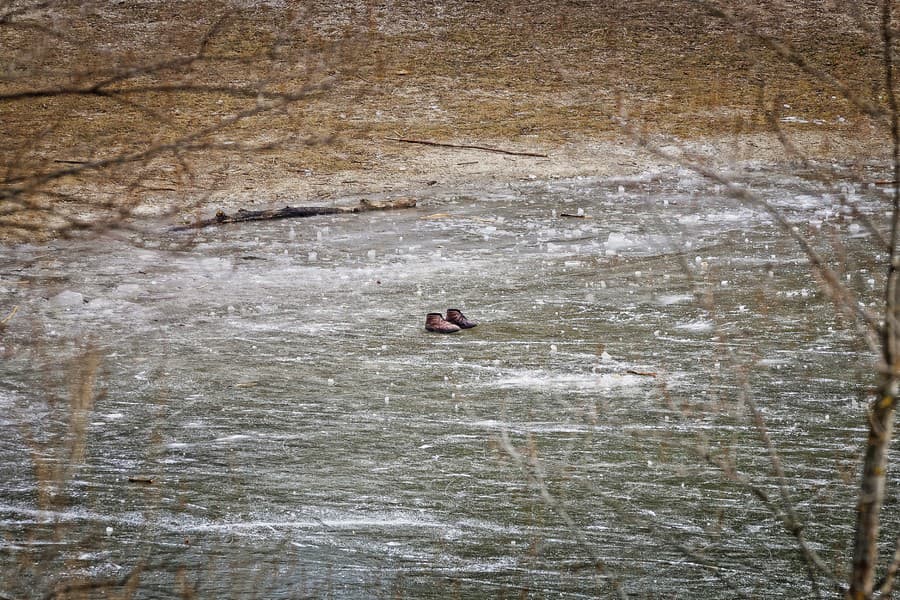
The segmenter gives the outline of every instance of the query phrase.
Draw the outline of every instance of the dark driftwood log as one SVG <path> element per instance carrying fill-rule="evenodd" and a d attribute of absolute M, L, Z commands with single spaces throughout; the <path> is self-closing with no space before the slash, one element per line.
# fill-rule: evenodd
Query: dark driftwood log
<path fill-rule="evenodd" d="M 384 210 L 411 208 L 416 207 L 416 200 L 412 198 L 398 198 L 392 200 L 381 202 L 370 201 L 365 199 L 361 200 L 358 205 L 344 207 L 338 206 L 324 207 L 318 206 L 295 207 L 287 206 L 280 209 L 258 210 L 253 211 L 242 209 L 230 215 L 220 211 L 211 219 L 200 220 L 188 225 L 174 228 L 179 231 L 206 227 L 216 225 L 253 221 L 308 217 L 333 214 L 345 214 Z"/>

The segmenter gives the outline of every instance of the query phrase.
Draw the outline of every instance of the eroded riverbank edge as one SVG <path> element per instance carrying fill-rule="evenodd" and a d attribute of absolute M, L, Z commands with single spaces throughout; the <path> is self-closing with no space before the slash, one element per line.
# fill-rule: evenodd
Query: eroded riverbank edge
<path fill-rule="evenodd" d="M 487 147 L 503 150 L 539 152 L 547 157 L 518 156 L 472 148 L 434 147 L 379 140 L 369 142 L 370 152 L 379 153 L 382 168 L 289 174 L 251 162 L 241 165 L 234 177 L 202 194 L 147 198 L 137 216 L 168 216 L 178 224 L 214 214 L 218 210 L 230 211 L 242 208 L 270 208 L 288 205 L 353 203 L 360 198 L 384 199 L 400 195 L 425 198 L 458 192 L 469 194 L 516 182 L 584 178 L 599 179 L 627 179 L 674 171 L 685 167 L 648 151 L 627 138 L 597 139 L 557 146 L 529 145 L 493 140 L 481 142 Z M 746 171 L 765 167 L 783 171 L 819 171 L 834 177 L 855 179 L 862 185 L 874 183 L 887 165 L 889 145 L 876 137 L 844 136 L 825 130 L 796 132 L 791 138 L 797 152 L 786 148 L 775 134 L 706 137 L 687 140 L 661 138 L 654 143 L 669 154 L 690 156 L 722 173 L 737 176 Z M 274 165 L 279 157 L 269 157 Z"/>

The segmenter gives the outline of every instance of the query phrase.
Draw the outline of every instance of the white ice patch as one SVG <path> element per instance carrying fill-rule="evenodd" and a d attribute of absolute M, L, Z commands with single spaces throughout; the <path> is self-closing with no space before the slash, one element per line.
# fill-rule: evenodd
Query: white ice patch
<path fill-rule="evenodd" d="M 286 530 L 320 529 L 325 526 L 329 529 L 350 530 L 371 529 L 390 530 L 416 528 L 438 529 L 446 533 L 455 528 L 450 524 L 419 513 L 397 512 L 379 512 L 368 514 L 357 514 L 353 513 L 316 516 L 308 519 L 282 520 L 267 519 L 232 521 L 205 521 L 187 520 L 175 529 L 179 531 L 225 531 L 235 534 L 254 534 L 266 531 L 278 534 Z"/>
<path fill-rule="evenodd" d="M 135 296 L 140 294 L 144 292 L 144 290 L 140 285 L 134 284 L 121 284 L 116 287 L 113 293 L 117 296 Z"/>
<path fill-rule="evenodd" d="M 675 325 L 676 329 L 692 331 L 708 331 L 713 329 L 713 324 L 711 321 L 703 319 L 697 319 L 679 323 Z"/>
<path fill-rule="evenodd" d="M 503 388 L 542 388 L 587 390 L 588 389 L 606 389 L 637 386 L 648 379 L 627 372 L 613 373 L 558 374 L 542 370 L 530 370 L 519 372 L 497 380 L 494 385 Z"/>
<path fill-rule="evenodd" d="M 654 251 L 667 248 L 672 245 L 669 236 L 661 235 L 630 235 L 617 232 L 613 232 L 609 234 L 605 244 L 607 254 L 615 253 L 625 250 L 648 251 Z"/>
<path fill-rule="evenodd" d="M 657 303 L 663 306 L 668 306 L 681 303 L 688 303 L 694 301 L 694 296 L 691 294 L 670 294 L 668 295 L 661 295 L 656 298 Z"/>
<path fill-rule="evenodd" d="M 782 123 L 805 124 L 810 124 L 821 125 L 825 124 L 825 121 L 821 119 L 806 119 L 801 117 L 795 116 L 786 116 L 779 119 Z"/>
<path fill-rule="evenodd" d="M 613 232 L 609 234 L 606 244 L 606 249 L 609 251 L 614 251 L 630 249 L 638 245 L 639 241 L 635 238 L 627 236 L 625 234 Z"/>
<path fill-rule="evenodd" d="M 69 290 L 64 290 L 49 300 L 49 302 L 52 306 L 59 307 L 69 307 L 82 305 L 84 302 L 84 296 L 80 293 Z"/>
<path fill-rule="evenodd" d="M 214 439 L 215 442 L 224 443 L 228 443 L 252 439 L 252 437 L 248 435 L 242 434 L 236 434 L 234 435 L 226 436 Z"/>
<path fill-rule="evenodd" d="M 684 226 L 715 223 L 727 226 L 737 224 L 741 225 L 755 221 L 759 213 L 748 209 L 735 209 L 737 210 L 715 211 L 708 211 L 680 216 L 677 220 L 678 224 Z"/>

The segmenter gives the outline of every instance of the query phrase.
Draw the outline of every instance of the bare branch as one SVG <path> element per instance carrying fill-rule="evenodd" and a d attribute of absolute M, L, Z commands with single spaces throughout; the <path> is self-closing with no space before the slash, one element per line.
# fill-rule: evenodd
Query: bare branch
<path fill-rule="evenodd" d="M 514 447 L 509 438 L 508 433 L 504 429 L 501 433 L 501 445 L 503 449 L 516 463 L 528 479 L 537 489 L 544 503 L 559 515 L 563 520 L 571 533 L 583 548 L 590 548 L 582 531 L 576 524 L 566 509 L 550 491 L 547 485 L 543 468 L 537 457 L 532 454 L 528 455 L 524 454 Z M 594 567 L 611 577 L 611 582 L 620 598 L 628 598 L 618 579 L 609 573 L 604 563 L 600 560 L 595 558 L 592 562 Z"/>
<path fill-rule="evenodd" d="M 790 515 L 794 512 L 791 504 L 783 508 L 762 488 L 741 472 L 730 462 L 718 457 L 713 456 L 708 449 L 700 449 L 699 453 L 701 458 L 710 465 L 716 467 L 729 480 L 744 488 L 759 500 L 762 504 L 783 526 L 786 532 L 790 534 L 797 542 L 809 571 L 810 579 L 814 588 L 818 588 L 813 571 L 813 567 L 824 575 L 836 590 L 843 593 L 844 588 L 824 561 L 809 545 L 802 534 L 803 528 L 800 522 Z"/>
<path fill-rule="evenodd" d="M 809 166 L 809 159 L 793 142 L 780 124 L 781 113 L 779 107 L 783 102 L 779 97 L 773 101 L 770 109 L 764 109 L 764 113 L 766 118 L 767 123 L 771 130 L 775 132 L 781 144 L 789 156 L 797 156 L 802 162 L 804 166 Z"/>
<path fill-rule="evenodd" d="M 135 86 L 118 89 L 110 89 L 111 83 L 102 82 L 89 85 L 38 89 L 4 94 L 0 94 L 0 101 L 16 101 L 30 99 L 50 98 L 64 96 L 93 96 L 110 98 L 153 93 L 168 94 L 197 94 L 214 95 L 241 98 L 261 98 L 267 100 L 274 100 L 284 95 L 276 92 L 269 92 L 257 86 L 206 85 L 192 83 L 162 84 Z"/>
<path fill-rule="evenodd" d="M 683 554 L 698 564 L 711 571 L 715 577 L 728 587 L 730 592 L 736 597 L 751 599 L 755 598 L 741 589 L 733 582 L 723 575 L 721 567 L 717 566 L 714 560 L 710 558 L 701 552 L 679 544 L 678 548 Z"/>
<path fill-rule="evenodd" d="M 49 87 L 23 90 L 0 94 L 0 101 L 18 101 L 32 99 L 42 99 L 65 96 L 94 96 L 111 97 L 115 95 L 158 93 L 215 94 L 235 97 L 275 99 L 279 94 L 266 92 L 259 86 L 205 85 L 186 82 L 150 84 L 122 87 L 126 83 L 143 77 L 154 76 L 167 72 L 185 72 L 199 63 L 250 63 L 256 60 L 271 60 L 272 56 L 232 57 L 219 57 L 208 55 L 209 47 L 215 36 L 221 32 L 231 15 L 227 14 L 219 18 L 201 38 L 196 53 L 150 63 L 116 67 L 105 71 L 94 69 L 86 73 L 75 72 L 70 75 L 73 83 Z M 76 83 L 84 79 L 91 79 L 91 83 Z"/>
<path fill-rule="evenodd" d="M 642 134 L 626 119 L 621 118 L 620 123 L 625 131 L 633 138 L 638 145 L 651 153 L 672 163 L 681 165 L 723 186 L 724 190 L 728 195 L 742 203 L 760 208 L 766 212 L 773 220 L 801 249 L 809 261 L 814 271 L 820 275 L 825 285 L 824 291 L 835 301 L 872 331 L 881 333 L 882 327 L 878 319 L 858 301 L 854 293 L 840 281 L 839 277 L 801 232 L 797 226 L 789 221 L 779 209 L 763 198 L 723 175 L 707 164 L 665 151 Z"/>
<path fill-rule="evenodd" d="M 900 291 L 900 257 L 897 252 L 900 239 L 900 117 L 900 111 L 894 87 L 894 37 L 892 19 L 892 0 L 883 0 L 881 17 L 882 49 L 884 84 L 888 102 L 892 145 L 893 191 L 889 258 L 884 296 L 884 329 L 882 333 L 882 355 L 883 365 L 876 397 L 869 410 L 869 431 L 858 500 L 853 563 L 849 595 L 853 598 L 868 598 L 872 596 L 877 559 L 880 518 L 885 492 L 887 463 L 887 456 L 891 443 L 900 376 L 900 323 L 898 319 L 898 295 Z"/>
<path fill-rule="evenodd" d="M 825 575 L 839 591 L 843 591 L 843 587 L 839 583 L 833 572 L 815 551 L 808 544 L 803 533 L 804 527 L 791 498 L 787 478 L 784 471 L 780 456 L 771 438 L 763 416 L 750 392 L 749 385 L 744 376 L 742 399 L 751 413 L 755 429 L 763 442 L 769 456 L 770 463 L 775 473 L 783 511 L 783 523 L 788 532 L 796 539 L 808 568 L 809 579 L 817 595 L 819 594 L 814 568 Z"/>
<path fill-rule="evenodd" d="M 900 569 L 900 536 L 898 536 L 895 545 L 895 549 L 894 556 L 886 571 L 884 578 L 876 586 L 880 596 L 886 598 L 891 598 L 893 587 L 898 569 Z"/>
<path fill-rule="evenodd" d="M 804 526 L 797 512 L 791 496 L 787 478 L 782 464 L 780 455 L 770 435 L 763 415 L 752 394 L 747 369 L 737 367 L 740 395 L 740 404 L 746 407 L 751 417 L 753 425 L 765 448 L 775 477 L 781 503 L 774 501 L 767 492 L 745 475 L 740 473 L 733 462 L 722 457 L 714 457 L 706 447 L 694 448 L 706 463 L 717 468 L 728 479 L 742 486 L 756 497 L 763 505 L 782 525 L 787 533 L 795 539 L 806 567 L 809 580 L 816 597 L 822 597 L 818 582 L 817 573 L 821 573 L 836 591 L 843 593 L 845 588 L 836 577 L 831 569 L 807 541 L 804 534 Z M 697 289 L 691 268 L 682 254 L 679 259 L 681 269 L 691 287 Z M 695 292 L 701 307 L 715 321 L 714 307 L 711 297 L 705 297 Z M 733 350 L 729 345 L 721 344 L 729 360 L 737 363 Z M 724 335 L 720 333 L 720 340 L 724 340 Z"/>
<path fill-rule="evenodd" d="M 531 157 L 548 158 L 548 154 L 519 151 L 515 151 L 474 144 L 458 144 L 416 139 L 393 137 L 385 137 L 386 140 L 402 143 L 406 143 L 460 149 L 473 149 L 509 155 Z"/>
<path fill-rule="evenodd" d="M 43 596 L 44 600 L 52 600 L 56 598 L 68 598 L 71 594 L 80 592 L 82 593 L 94 590 L 109 590 L 117 588 L 125 588 L 133 593 L 133 589 L 138 583 L 143 570 L 143 565 L 139 565 L 120 578 L 116 579 L 105 579 L 74 583 L 68 583 L 58 586 Z"/>
<path fill-rule="evenodd" d="M 750 35 L 788 62 L 793 64 L 801 70 L 821 82 L 831 86 L 862 113 L 873 117 L 880 118 L 885 116 L 884 109 L 857 94 L 849 85 L 823 70 L 810 63 L 806 57 L 783 41 L 773 36 L 764 33 L 755 28 L 746 20 L 740 18 L 732 12 L 724 8 L 717 3 L 709 0 L 701 0 L 701 4 L 705 7 L 710 14 L 728 23 L 744 34 Z"/>
<path fill-rule="evenodd" d="M 137 152 L 115 156 L 110 158 L 76 164 L 47 172 L 9 178 L 5 183 L 19 186 L 0 191 L 0 199 L 9 199 L 27 191 L 22 185 L 32 188 L 66 177 L 99 170 L 113 166 L 144 162 L 157 156 L 181 150 L 194 150 L 211 146 L 207 138 L 241 121 L 281 108 L 306 97 L 312 86 L 293 93 L 285 93 L 275 96 L 271 102 L 259 103 L 255 106 L 238 112 L 220 122 L 185 135 L 173 142 L 158 144 Z"/>
<path fill-rule="evenodd" d="M 850 204 L 851 210 L 851 215 L 863 225 L 875 239 L 880 250 L 890 252 L 891 248 L 889 241 L 884 236 L 884 235 L 866 214 L 859 210 L 858 206 Z"/>

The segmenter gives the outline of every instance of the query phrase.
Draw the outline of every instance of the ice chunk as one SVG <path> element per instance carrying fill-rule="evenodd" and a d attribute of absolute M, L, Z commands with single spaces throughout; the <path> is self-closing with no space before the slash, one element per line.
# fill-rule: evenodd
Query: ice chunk
<path fill-rule="evenodd" d="M 692 294 L 671 294 L 669 295 L 661 295 L 657 297 L 657 303 L 663 306 L 666 306 L 693 301 L 694 297 Z"/>
<path fill-rule="evenodd" d="M 65 290 L 50 299 L 50 304 L 59 307 L 69 307 L 83 304 L 84 302 L 83 294 L 69 290 Z"/>
<path fill-rule="evenodd" d="M 115 289 L 115 295 L 122 296 L 130 296 L 140 294 L 143 290 L 140 285 L 134 284 L 126 283 L 118 285 Z"/>
<path fill-rule="evenodd" d="M 676 323 L 676 328 L 684 330 L 701 332 L 700 331 L 713 330 L 713 324 L 711 321 L 703 319 L 696 319 L 685 322 Z"/>
<path fill-rule="evenodd" d="M 606 250 L 616 250 L 632 248 L 636 245 L 634 240 L 631 239 L 627 236 L 621 233 L 614 232 L 609 234 L 606 244 Z"/>

